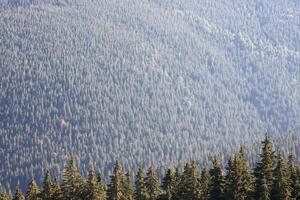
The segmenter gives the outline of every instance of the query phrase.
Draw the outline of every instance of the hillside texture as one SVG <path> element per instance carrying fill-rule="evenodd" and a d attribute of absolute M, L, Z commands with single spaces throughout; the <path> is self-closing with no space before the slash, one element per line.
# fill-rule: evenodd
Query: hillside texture
<path fill-rule="evenodd" d="M 153 164 L 162 167 L 191 159 L 206 164 L 216 152 L 230 154 L 241 144 L 249 148 L 267 132 L 279 141 L 279 148 L 289 152 L 297 153 L 300 125 L 300 5 L 299 0 L 204 0 L 187 2 L 182 0 L 121 0 L 105 0 L 101 1 L 85 0 L 68 1 L 56 0 L 41 1 L 27 0 L 1 0 L 0 5 L 0 181 L 6 187 L 25 184 L 34 175 L 39 182 L 44 172 L 40 168 L 48 168 L 55 173 L 61 172 L 60 167 L 70 155 L 76 156 L 82 169 L 92 164 L 104 170 L 105 176 L 109 173 L 116 159 L 120 160 L 124 168 L 136 170 L 138 166 L 147 167 Z M 250 156 L 255 155 L 257 148 L 251 148 Z"/>

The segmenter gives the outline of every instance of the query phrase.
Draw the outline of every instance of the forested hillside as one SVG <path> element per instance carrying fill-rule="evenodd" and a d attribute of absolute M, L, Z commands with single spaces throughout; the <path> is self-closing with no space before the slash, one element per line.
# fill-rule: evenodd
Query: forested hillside
<path fill-rule="evenodd" d="M 106 178 L 118 158 L 124 169 L 136 171 L 139 166 L 145 168 L 154 165 L 162 168 L 167 165 L 174 165 L 183 160 L 193 159 L 202 164 L 207 164 L 214 154 L 220 152 L 225 158 L 241 145 L 250 150 L 249 158 L 253 163 L 256 159 L 256 141 L 267 132 L 278 141 L 278 147 L 288 153 L 298 154 L 300 122 L 300 8 L 299 0 L 206 0 L 194 1 L 172 0 L 106 0 L 1 0 L 0 6 L 0 183 L 6 187 L 19 185 L 24 188 L 33 175 L 39 183 L 47 166 L 55 176 L 60 172 L 64 162 L 71 155 L 78 157 L 79 166 L 85 169 L 91 164 L 102 169 Z"/>
<path fill-rule="evenodd" d="M 166 169 L 161 182 L 157 175 L 156 169 L 151 165 L 146 172 L 140 168 L 137 170 L 133 179 L 130 172 L 124 172 L 120 163 L 116 161 L 107 184 L 104 180 L 101 171 L 96 170 L 90 165 L 87 177 L 82 176 L 76 165 L 76 159 L 71 158 L 63 171 L 63 177 L 61 181 L 52 177 L 50 171 L 46 171 L 41 188 L 32 178 L 28 186 L 25 194 L 18 186 L 13 194 L 4 190 L 0 191 L 0 199 L 5 200 L 105 200 L 213 200 L 296 200 L 300 199 L 300 168 L 296 161 L 295 156 L 290 154 L 287 160 L 281 151 L 276 152 L 270 138 L 266 137 L 262 143 L 258 161 L 252 169 L 246 158 L 245 152 L 243 148 L 236 154 L 232 155 L 228 160 L 225 171 L 222 167 L 220 157 L 216 156 L 212 159 L 212 166 L 209 168 L 202 167 L 199 171 L 199 167 L 195 161 L 187 162 L 183 168 L 178 167 Z"/>

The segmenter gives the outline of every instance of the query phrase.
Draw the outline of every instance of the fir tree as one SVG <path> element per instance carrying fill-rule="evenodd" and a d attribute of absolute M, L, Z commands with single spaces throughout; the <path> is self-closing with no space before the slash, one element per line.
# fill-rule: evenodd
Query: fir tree
<path fill-rule="evenodd" d="M 174 194 L 174 179 L 173 174 L 171 169 L 168 169 L 165 176 L 164 177 L 162 181 L 162 185 L 161 187 L 164 192 L 164 194 L 162 196 L 162 200 L 171 200 Z"/>
<path fill-rule="evenodd" d="M 104 178 L 103 179 L 102 175 L 99 171 L 98 174 L 97 179 L 97 183 L 99 190 L 99 194 L 100 192 L 101 199 L 106 200 L 107 198 L 106 183 L 105 185 Z"/>
<path fill-rule="evenodd" d="M 140 168 L 139 168 L 136 176 L 135 185 L 135 200 L 147 200 L 148 198 L 147 189 L 145 183 L 145 179 L 143 170 Z"/>
<path fill-rule="evenodd" d="M 226 179 L 226 197 L 227 199 L 236 200 L 243 200 L 250 199 L 252 195 L 254 189 L 253 184 L 253 178 L 251 174 L 251 170 L 246 160 L 242 147 L 239 153 L 239 154 L 234 156 L 234 157 L 229 160 L 228 165 Z"/>
<path fill-rule="evenodd" d="M 221 168 L 220 162 L 216 156 L 215 156 L 213 160 L 213 167 L 210 171 L 211 178 L 211 182 L 210 199 L 213 200 L 223 200 L 224 194 L 224 177 Z"/>
<path fill-rule="evenodd" d="M 296 200 L 300 199 L 300 177 L 298 171 L 299 173 L 299 168 L 296 164 L 296 160 L 294 155 L 290 154 L 292 155 L 289 155 L 288 164 L 289 177 L 290 181 L 291 195 L 291 199 L 295 199 Z"/>
<path fill-rule="evenodd" d="M 63 193 L 64 199 L 68 200 L 70 199 L 75 200 L 79 200 L 84 199 L 83 193 L 82 189 L 84 185 L 84 182 L 77 168 L 76 164 L 76 160 L 72 157 L 69 161 L 68 165 L 64 168 L 63 177 L 62 189 Z"/>
<path fill-rule="evenodd" d="M 205 168 L 204 168 L 201 173 L 200 184 L 200 193 L 201 191 L 200 199 L 203 200 L 209 200 L 210 198 L 210 193 L 211 181 L 211 177 L 209 171 Z"/>
<path fill-rule="evenodd" d="M 195 200 L 200 199 L 200 192 L 201 194 L 200 187 L 200 182 L 197 170 L 196 162 L 195 164 L 194 160 L 191 164 L 187 163 L 185 166 L 184 170 L 180 183 L 177 195 L 177 197 L 175 198 L 180 199 Z"/>
<path fill-rule="evenodd" d="M 62 190 L 60 184 L 57 180 L 58 179 L 55 179 L 53 185 L 53 191 L 52 200 L 59 200 L 63 199 L 63 195 Z"/>
<path fill-rule="evenodd" d="M 281 153 L 279 153 L 277 157 L 277 164 L 274 175 L 275 178 L 273 186 L 272 195 L 272 200 L 290 200 L 291 194 L 290 181 L 288 171 L 285 160 Z"/>
<path fill-rule="evenodd" d="M 0 200 L 9 200 L 9 196 L 6 192 L 5 190 L 1 190 L 0 195 Z"/>
<path fill-rule="evenodd" d="M 99 187 L 97 181 L 96 175 L 93 169 L 91 168 L 89 171 L 88 178 L 85 187 L 85 195 L 84 195 L 86 200 L 102 200 L 101 197 L 101 192 Z"/>
<path fill-rule="evenodd" d="M 17 187 L 16 192 L 14 196 L 13 200 L 25 200 L 25 198 L 22 192 L 19 188 L 20 187 Z"/>
<path fill-rule="evenodd" d="M 259 200 L 270 200 L 271 192 L 273 186 L 274 180 L 275 159 L 275 154 L 273 149 L 273 145 L 268 136 L 266 135 L 264 140 L 262 143 L 262 151 L 260 155 L 260 160 L 257 164 L 255 170 L 255 198 Z"/>
<path fill-rule="evenodd" d="M 134 198 L 134 191 L 132 182 L 131 177 L 129 172 L 128 171 L 125 175 L 124 190 L 124 199 L 127 200 L 133 200 Z"/>
<path fill-rule="evenodd" d="M 36 200 L 40 199 L 39 196 L 39 189 L 34 179 L 33 178 L 30 182 L 26 195 L 26 200 Z"/>
<path fill-rule="evenodd" d="M 121 167 L 118 162 L 117 160 L 113 171 L 113 172 L 110 177 L 110 182 L 108 186 L 108 200 L 119 200 L 123 199 L 123 190 L 124 192 L 123 183 L 123 176 Z"/>
<path fill-rule="evenodd" d="M 159 181 L 157 177 L 153 168 L 151 167 L 150 167 L 147 172 L 147 176 L 145 180 L 145 182 L 149 197 L 148 199 L 151 200 L 157 200 L 161 193 Z"/>
<path fill-rule="evenodd" d="M 46 170 L 45 177 L 44 176 L 43 186 L 41 190 L 41 194 L 40 195 L 43 200 L 51 200 L 52 198 L 52 186 L 51 175 L 49 170 Z"/>

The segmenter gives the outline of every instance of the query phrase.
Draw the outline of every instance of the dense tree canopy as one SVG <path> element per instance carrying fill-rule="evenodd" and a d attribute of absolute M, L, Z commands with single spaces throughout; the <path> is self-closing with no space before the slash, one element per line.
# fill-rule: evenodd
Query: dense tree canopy
<path fill-rule="evenodd" d="M 245 146 L 250 164 L 254 163 L 257 152 L 258 141 L 264 137 L 264 132 L 268 132 L 285 154 L 299 154 L 300 106 L 300 25 L 299 0 L 200 0 L 194 1 L 176 0 L 9 0 L 0 0 L 0 184 L 7 189 L 19 186 L 24 192 L 28 183 L 33 177 L 38 185 L 42 184 L 46 168 L 57 178 L 66 162 L 72 155 L 78 158 L 78 171 L 86 178 L 90 164 L 101 171 L 106 182 L 114 166 L 114 161 L 118 160 L 124 171 L 136 172 L 140 166 L 145 172 L 150 165 L 157 166 L 157 176 L 162 177 L 165 166 L 184 165 L 181 161 L 192 159 L 208 168 L 215 153 L 222 152 L 225 161 L 241 145 Z M 63 190 L 67 187 L 62 182 L 59 187 Z"/>

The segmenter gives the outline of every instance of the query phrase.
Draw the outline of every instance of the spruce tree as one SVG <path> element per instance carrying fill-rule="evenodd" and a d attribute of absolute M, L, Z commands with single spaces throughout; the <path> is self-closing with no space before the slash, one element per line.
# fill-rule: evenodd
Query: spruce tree
<path fill-rule="evenodd" d="M 52 186 L 51 175 L 49 170 L 46 170 L 45 176 L 44 178 L 43 185 L 41 190 L 41 194 L 40 195 L 43 200 L 51 200 L 52 198 L 52 191 L 53 193 Z"/>
<path fill-rule="evenodd" d="M 200 179 L 197 170 L 197 166 L 195 162 L 194 161 L 191 163 L 187 163 L 185 166 L 183 174 L 181 178 L 181 179 L 176 199 L 184 199 L 182 198 L 189 200 L 196 200 L 200 199 L 200 192 L 201 194 L 200 187 Z"/>
<path fill-rule="evenodd" d="M 58 179 L 55 179 L 53 185 L 53 191 L 52 200 L 61 200 L 63 199 L 63 195 L 62 190 L 60 184 L 57 180 Z"/>
<path fill-rule="evenodd" d="M 277 165 L 275 169 L 274 176 L 275 178 L 273 186 L 272 195 L 272 200 L 290 200 L 291 194 L 290 181 L 287 166 L 284 158 L 282 154 L 280 152 L 277 157 Z"/>
<path fill-rule="evenodd" d="M 159 180 L 158 179 L 153 168 L 154 167 L 150 167 L 147 172 L 147 176 L 146 177 L 145 182 L 149 197 L 148 199 L 151 200 L 157 200 L 161 193 Z"/>
<path fill-rule="evenodd" d="M 291 199 L 295 199 L 296 200 L 300 199 L 300 177 L 298 173 L 299 169 L 299 168 L 296 164 L 296 160 L 294 155 L 290 154 L 292 155 L 289 155 L 288 164 L 289 177 L 290 181 L 291 195 Z"/>
<path fill-rule="evenodd" d="M 256 164 L 255 173 L 255 199 L 262 200 L 270 200 L 271 196 L 271 191 L 273 186 L 274 180 L 275 159 L 275 154 L 273 149 L 273 145 L 271 141 L 267 135 L 266 135 L 264 140 L 262 143 L 262 150 L 260 156 L 260 161 Z"/>
<path fill-rule="evenodd" d="M 98 171 L 97 179 L 97 183 L 99 190 L 101 198 L 101 199 L 106 200 L 107 198 L 106 184 L 105 183 L 104 178 L 103 178 L 101 173 L 99 172 Z"/>
<path fill-rule="evenodd" d="M 134 191 L 132 182 L 131 177 L 129 172 L 128 171 L 125 175 L 124 190 L 124 199 L 127 200 L 134 200 Z"/>
<path fill-rule="evenodd" d="M 14 196 L 13 200 L 25 200 L 25 198 L 22 192 L 19 188 L 18 186 L 16 189 L 16 192 Z"/>
<path fill-rule="evenodd" d="M 213 166 L 211 170 L 210 169 L 211 182 L 210 199 L 211 200 L 223 200 L 224 196 L 224 177 L 221 169 L 221 165 L 220 162 L 216 156 L 215 156 L 213 160 Z"/>
<path fill-rule="evenodd" d="M 89 171 L 88 176 L 88 178 L 85 187 L 85 194 L 84 196 L 86 200 L 102 200 L 101 197 L 101 192 L 98 184 L 97 181 L 96 175 L 92 167 Z"/>
<path fill-rule="evenodd" d="M 251 170 L 246 160 L 242 147 L 239 153 L 239 154 L 229 159 L 227 171 L 226 180 L 225 195 L 227 199 L 236 200 L 243 200 L 250 199 L 252 195 L 254 189 L 253 182 L 253 178 L 251 174 Z"/>
<path fill-rule="evenodd" d="M 171 169 L 168 169 L 162 181 L 162 185 L 161 187 L 163 191 L 162 200 L 171 200 L 174 194 L 174 179 L 173 174 Z"/>
<path fill-rule="evenodd" d="M 209 200 L 210 198 L 210 193 L 211 181 L 211 177 L 209 171 L 205 168 L 201 171 L 200 184 L 200 193 L 201 191 L 200 198 L 202 200 Z"/>
<path fill-rule="evenodd" d="M 26 200 L 37 200 L 41 199 L 39 197 L 39 189 L 34 179 L 32 179 L 29 184 L 29 185 L 26 195 Z"/>
<path fill-rule="evenodd" d="M 140 168 L 139 168 L 136 176 L 135 185 L 135 200 L 146 200 L 148 199 L 148 195 L 147 190 L 145 183 L 145 178 L 143 170 Z"/>
<path fill-rule="evenodd" d="M 113 171 L 113 172 L 110 177 L 110 182 L 108 186 L 108 200 L 121 200 L 124 198 L 123 195 L 124 190 L 123 185 L 124 182 L 123 177 L 124 179 L 122 172 L 121 166 L 119 164 L 117 160 Z"/>
<path fill-rule="evenodd" d="M 6 192 L 5 190 L 1 190 L 0 195 L 0 200 L 9 200 L 9 196 Z"/>
<path fill-rule="evenodd" d="M 62 188 L 64 199 L 68 200 L 70 199 L 75 200 L 79 200 L 84 199 L 84 195 L 82 189 L 84 185 L 84 183 L 83 178 L 82 178 L 80 173 L 77 168 L 75 158 L 72 157 L 69 161 L 67 166 L 64 168 L 63 177 Z"/>

